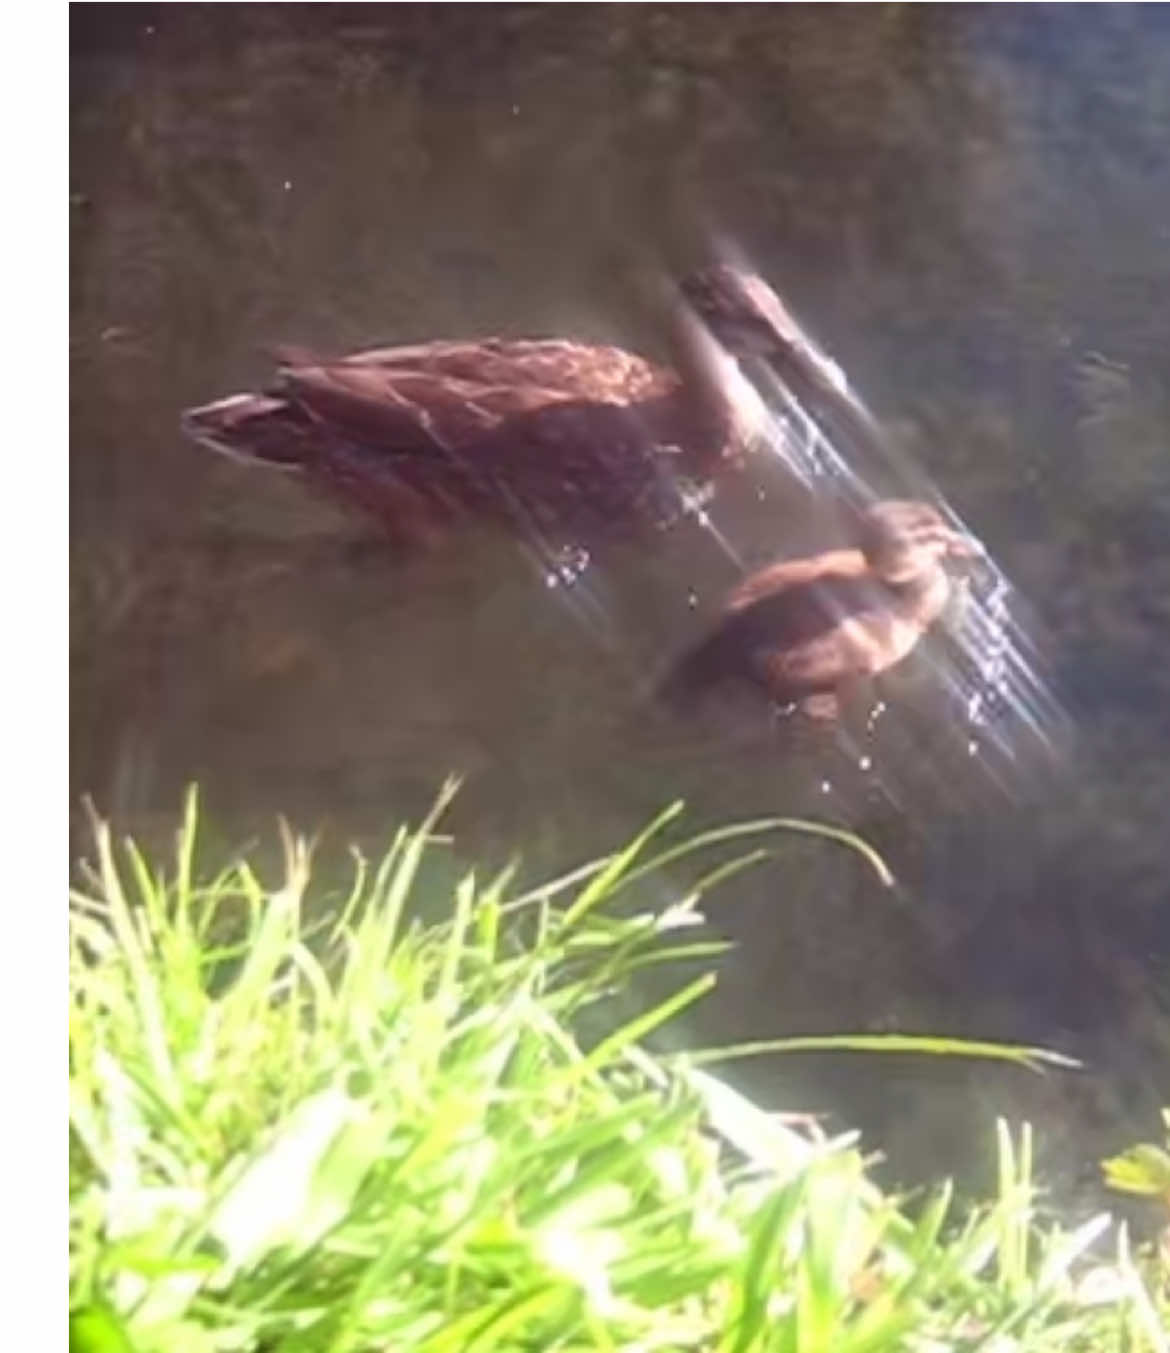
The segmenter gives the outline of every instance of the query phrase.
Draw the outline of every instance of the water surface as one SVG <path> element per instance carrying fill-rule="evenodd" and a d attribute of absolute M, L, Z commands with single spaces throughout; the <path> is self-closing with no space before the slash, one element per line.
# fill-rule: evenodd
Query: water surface
<path fill-rule="evenodd" d="M 185 782 L 199 779 L 218 840 L 239 842 L 283 812 L 339 845 L 421 812 L 449 770 L 468 777 L 451 822 L 467 855 L 496 859 L 521 846 L 533 871 L 564 867 L 625 838 L 669 799 L 685 797 L 695 824 L 802 811 L 854 825 L 885 852 L 903 887 L 896 902 L 845 852 L 800 845 L 722 892 L 711 919 L 741 944 L 695 1028 L 704 1042 L 788 1032 L 898 1028 L 1047 1043 L 1089 1060 L 1090 1074 L 1033 1081 L 983 1068 L 770 1061 L 736 1071 L 767 1102 L 833 1109 L 889 1147 L 896 1170 L 958 1169 L 986 1147 L 996 1110 L 1037 1117 L 1055 1169 L 1150 1131 L 1167 1090 L 1167 753 L 1170 731 L 1170 21 L 1159 7 L 401 6 L 82 7 L 72 10 L 72 787 L 148 834 L 171 822 Z M 645 686 L 737 572 L 697 526 L 618 553 L 571 592 L 546 588 L 512 542 L 483 533 L 404 569 L 386 556 L 365 524 L 306 497 L 294 482 L 214 458 L 179 437 L 179 410 L 266 378 L 265 345 L 283 340 L 326 349 L 482 333 L 576 335 L 664 351 L 639 283 L 652 269 L 690 267 L 714 231 L 734 241 L 785 295 L 1010 576 L 1073 734 L 1053 758 L 1006 776 L 968 749 L 960 712 L 933 679 L 929 650 L 896 675 L 886 713 L 867 743 L 779 748 L 765 736 L 729 744 L 706 727 L 673 724 L 646 708 Z M 819 530 L 775 471 L 724 493 L 714 515 L 745 562 L 813 544 Z"/>

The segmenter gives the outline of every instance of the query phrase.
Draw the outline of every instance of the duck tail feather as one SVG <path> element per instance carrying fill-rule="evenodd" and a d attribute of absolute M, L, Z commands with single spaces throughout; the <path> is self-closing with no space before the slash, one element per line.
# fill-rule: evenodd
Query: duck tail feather
<path fill-rule="evenodd" d="M 308 457 L 303 416 L 284 398 L 264 394 L 240 393 L 183 411 L 180 421 L 182 432 L 198 444 L 237 461 L 252 463 L 257 462 L 292 471 L 303 465 Z"/>

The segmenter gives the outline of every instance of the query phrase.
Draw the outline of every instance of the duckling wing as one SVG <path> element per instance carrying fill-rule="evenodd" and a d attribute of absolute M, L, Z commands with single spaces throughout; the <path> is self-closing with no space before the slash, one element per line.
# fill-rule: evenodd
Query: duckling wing
<path fill-rule="evenodd" d="M 777 588 L 736 610 L 728 610 L 712 632 L 677 663 L 666 684 L 665 693 L 675 696 L 691 695 L 729 681 L 750 683 L 764 689 L 772 699 L 784 704 L 816 692 L 829 691 L 866 669 L 856 641 L 875 605 L 871 587 L 861 579 L 830 576 Z"/>
<path fill-rule="evenodd" d="M 723 610 L 728 613 L 742 611 L 770 597 L 792 592 L 798 588 L 805 588 L 822 581 L 832 585 L 838 580 L 858 579 L 865 576 L 868 566 L 864 555 L 858 549 L 842 549 L 803 559 L 786 559 L 768 566 L 746 577 L 732 590 L 723 603 Z"/>
<path fill-rule="evenodd" d="M 785 601 L 780 595 L 761 602 L 744 614 L 751 617 L 756 642 L 752 648 L 751 664 L 755 677 L 778 699 L 799 699 L 808 692 L 835 690 L 857 678 L 873 676 L 900 661 L 912 649 L 922 629 L 913 619 L 898 615 L 878 585 L 867 579 L 836 578 L 796 589 Z"/>

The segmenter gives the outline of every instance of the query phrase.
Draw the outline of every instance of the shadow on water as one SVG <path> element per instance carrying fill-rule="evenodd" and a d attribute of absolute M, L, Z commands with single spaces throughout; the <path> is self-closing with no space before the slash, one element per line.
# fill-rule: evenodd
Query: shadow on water
<path fill-rule="evenodd" d="M 872 1130 L 904 1173 L 961 1168 L 985 1142 L 996 1110 L 1035 1115 L 1063 1163 L 1084 1161 L 1142 1129 L 1167 1092 L 1167 873 L 1164 842 L 1170 698 L 1170 24 L 1158 8 L 992 12 L 970 7 L 851 7 L 846 20 L 816 6 L 550 6 L 88 7 L 72 10 L 71 323 L 73 786 L 141 832 L 169 830 L 184 782 L 196 778 L 224 843 L 267 831 L 275 813 L 374 845 L 389 824 L 422 811 L 449 770 L 468 777 L 450 824 L 467 856 L 500 859 L 519 844 L 532 871 L 561 868 L 624 839 L 668 800 L 685 797 L 696 825 L 775 812 L 820 814 L 856 827 L 887 855 L 902 885 L 896 907 L 854 861 L 801 844 L 720 894 L 711 921 L 740 942 L 694 1032 L 704 1042 L 786 1032 L 895 1027 L 1050 1043 L 1089 1060 L 1090 1074 L 1029 1082 L 980 1069 L 784 1062 L 737 1067 L 737 1078 L 770 1101 L 830 1108 Z M 935 676 L 951 636 L 939 634 L 889 680 L 880 722 L 855 714 L 847 739 L 800 740 L 673 722 L 645 700 L 652 679 L 739 574 L 725 552 L 693 523 L 646 549 L 622 549 L 573 589 L 547 589 L 510 542 L 479 531 L 442 555 L 398 566 L 364 524 L 304 495 L 295 483 L 210 457 L 179 437 L 179 410 L 266 378 L 265 346 L 284 339 L 328 350 L 469 334 L 573 334 L 661 355 L 661 337 L 634 284 L 650 263 L 691 259 L 710 230 L 735 238 L 833 353 L 925 482 L 939 486 L 1017 587 L 1074 730 L 1057 757 L 1026 759 L 1005 779 L 988 756 L 970 756 L 960 702 Z M 715 519 L 746 565 L 822 547 L 824 527 L 779 470 L 721 492 Z"/>

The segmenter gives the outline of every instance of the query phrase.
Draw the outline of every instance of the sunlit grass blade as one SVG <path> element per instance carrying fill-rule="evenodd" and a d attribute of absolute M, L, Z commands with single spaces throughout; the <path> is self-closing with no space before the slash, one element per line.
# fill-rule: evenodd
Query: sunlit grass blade
<path fill-rule="evenodd" d="M 353 885 L 340 903 L 318 896 L 311 844 L 283 828 L 284 878 L 267 887 L 243 858 L 200 882 L 197 796 L 188 794 L 170 875 L 130 841 L 115 853 L 108 825 L 94 819 L 96 862 L 70 896 L 70 1294 L 75 1345 L 89 1353 L 407 1348 L 515 1353 L 532 1349 L 731 1349 L 827 1353 L 958 1350 L 1166 1350 L 1157 1326 L 1164 1304 L 1119 1237 L 1116 1264 L 1093 1258 L 1108 1219 L 1043 1230 L 1032 1215 L 1032 1138 L 1000 1131 L 999 1197 L 972 1214 L 942 1185 L 912 1214 L 867 1175 L 855 1133 L 797 1129 L 701 1067 L 765 1052 L 880 1052 L 998 1058 L 1029 1067 L 1075 1064 L 1040 1048 L 903 1035 L 773 1038 L 723 1049 L 655 1056 L 646 1043 L 711 987 L 714 973 L 691 974 L 651 1003 L 632 980 L 645 969 L 711 959 L 727 946 L 674 931 L 703 922 L 696 901 L 768 851 L 708 862 L 695 883 L 672 877 L 677 864 L 755 834 L 802 829 L 789 819 L 764 819 L 662 845 L 675 805 L 625 848 L 524 891 L 507 870 L 484 885 L 474 869 L 446 886 L 446 912 L 428 925 L 417 915 L 420 888 L 435 902 L 426 863 L 453 781 L 419 827 L 401 829 L 376 865 L 355 856 Z M 847 833 L 804 824 L 813 835 L 855 848 Z M 1102 1271 L 1108 1299 L 1087 1280 Z"/>
<path fill-rule="evenodd" d="M 690 1065 L 701 1066 L 775 1053 L 822 1052 L 856 1052 L 960 1057 L 1006 1061 L 1037 1071 L 1046 1065 L 1062 1068 L 1076 1068 L 1081 1065 L 1077 1060 L 1060 1053 L 1037 1047 L 918 1035 L 886 1034 L 802 1036 L 753 1041 L 719 1048 L 703 1049 L 681 1054 Z"/>
<path fill-rule="evenodd" d="M 616 853 L 590 881 L 565 911 L 562 924 L 567 928 L 576 924 L 593 908 L 612 894 L 619 881 L 632 875 L 632 863 L 641 853 L 646 844 L 668 823 L 678 817 L 682 810 L 682 802 L 675 802 L 658 815 L 627 847 Z"/>

